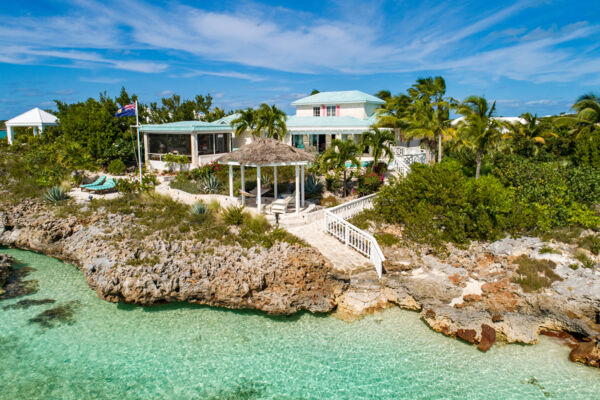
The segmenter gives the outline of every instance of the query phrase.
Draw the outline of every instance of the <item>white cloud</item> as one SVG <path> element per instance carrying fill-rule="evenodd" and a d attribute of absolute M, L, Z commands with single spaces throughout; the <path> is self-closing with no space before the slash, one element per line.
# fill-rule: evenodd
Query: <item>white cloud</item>
<path fill-rule="evenodd" d="M 257 75 L 237 72 L 233 71 L 219 71 L 197 70 L 181 74 L 181 77 L 189 78 L 204 75 L 222 77 L 233 78 L 252 81 L 254 82 L 261 81 L 265 80 L 266 78 Z"/>
<path fill-rule="evenodd" d="M 544 8 L 553 6 L 539 1 L 517 1 L 508 6 L 493 6 L 481 12 L 471 7 L 445 3 L 400 5 L 399 21 L 392 21 L 380 10 L 381 2 L 353 2 L 351 7 L 344 1 L 326 5 L 330 19 L 279 7 L 244 3 L 233 11 L 212 12 L 175 3 L 166 8 L 131 0 L 100 2 L 73 0 L 72 15 L 57 17 L 36 17 L 4 18 L 0 30 L 0 62 L 20 64 L 44 64 L 83 68 L 101 67 L 147 73 L 160 73 L 168 70 L 176 77 L 214 76 L 258 82 L 266 80 L 264 76 L 232 69 L 220 70 L 192 67 L 198 60 L 213 61 L 274 70 L 309 74 L 338 73 L 352 74 L 433 71 L 461 74 L 466 79 L 483 81 L 502 77 L 535 82 L 574 82 L 595 75 L 600 68 L 600 58 L 596 53 L 600 27 L 582 22 L 565 26 L 550 25 L 526 28 L 522 27 L 506 28 L 506 22 L 531 7 L 539 7 L 535 13 L 543 16 Z M 152 59 L 157 53 L 164 57 L 166 52 L 169 58 L 162 62 Z"/>

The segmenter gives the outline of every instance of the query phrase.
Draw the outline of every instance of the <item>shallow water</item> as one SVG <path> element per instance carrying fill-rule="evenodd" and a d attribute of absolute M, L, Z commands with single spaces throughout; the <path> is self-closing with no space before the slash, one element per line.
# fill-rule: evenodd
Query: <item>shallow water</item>
<path fill-rule="evenodd" d="M 111 304 L 100 300 L 86 285 L 82 273 L 72 266 L 39 254 L 11 249 L 0 249 L 37 269 L 26 278 L 39 280 L 40 291 L 32 295 L 0 302 L 0 399 L 38 398 L 95 399 L 176 399 L 199 398 L 222 399 L 297 399 L 301 398 L 354 399 L 364 398 L 463 399 L 596 399 L 600 392 L 600 370 L 568 362 L 568 348 L 546 337 L 536 346 L 495 346 L 485 354 L 468 345 L 433 332 L 413 313 L 393 308 L 350 324 L 334 318 L 307 314 L 288 318 L 272 318 L 256 312 L 238 312 L 184 304 L 147 307 Z M 67 305 L 71 317 L 51 321 L 50 326 L 29 321 L 45 311 Z M 24 299 L 55 299 L 54 303 L 2 309 Z"/>

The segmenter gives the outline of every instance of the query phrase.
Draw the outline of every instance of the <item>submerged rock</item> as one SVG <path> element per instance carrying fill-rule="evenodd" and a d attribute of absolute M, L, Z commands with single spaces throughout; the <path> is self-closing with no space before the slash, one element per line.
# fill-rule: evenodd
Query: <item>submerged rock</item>
<path fill-rule="evenodd" d="M 11 305 L 3 306 L 2 310 L 19 309 L 25 309 L 29 308 L 33 306 L 48 304 L 52 304 L 56 301 L 52 299 L 41 299 L 39 300 L 23 300 L 19 301 L 16 303 Z"/>
<path fill-rule="evenodd" d="M 38 324 L 44 328 L 53 328 L 63 324 L 71 325 L 75 323 L 75 311 L 80 305 L 80 301 L 71 301 L 61 305 L 44 311 L 27 321 L 31 324 Z"/>

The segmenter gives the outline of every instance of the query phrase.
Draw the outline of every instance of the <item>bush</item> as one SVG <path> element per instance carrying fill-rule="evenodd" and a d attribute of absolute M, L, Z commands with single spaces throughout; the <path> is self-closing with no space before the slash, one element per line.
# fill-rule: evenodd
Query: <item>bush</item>
<path fill-rule="evenodd" d="M 583 237 L 578 240 L 578 245 L 583 248 L 589 250 L 592 254 L 597 255 L 600 253 L 600 238 L 596 235 L 588 235 Z"/>
<path fill-rule="evenodd" d="M 244 220 L 244 206 L 228 206 L 223 212 L 223 221 L 229 225 L 241 225 Z"/>
<path fill-rule="evenodd" d="M 121 175 L 125 173 L 126 169 L 126 167 L 122 160 L 118 159 L 115 159 L 110 162 L 107 169 L 108 173 L 114 175 Z"/>
<path fill-rule="evenodd" d="M 581 263 L 584 268 L 593 268 L 596 264 L 596 262 L 592 259 L 583 251 L 580 250 L 575 253 L 575 258 Z"/>
<path fill-rule="evenodd" d="M 119 179 L 116 183 L 116 190 L 121 193 L 127 194 L 134 193 L 139 191 L 139 185 L 137 181 L 128 179 Z"/>
<path fill-rule="evenodd" d="M 188 157 L 184 155 L 169 153 L 170 154 L 165 154 L 162 158 L 162 159 L 166 164 L 166 166 L 171 173 L 175 168 L 177 166 L 181 169 L 182 165 L 186 165 L 190 162 L 189 161 Z"/>
<path fill-rule="evenodd" d="M 383 183 L 384 179 L 383 174 L 380 175 L 374 172 L 367 170 L 364 174 L 360 174 L 357 179 L 357 186 L 355 192 L 360 196 L 365 196 L 376 192 Z"/>
<path fill-rule="evenodd" d="M 375 200 L 375 209 L 386 222 L 406 225 L 405 235 L 412 240 L 438 245 L 445 240 L 463 244 L 470 239 L 485 240 L 493 240 L 499 237 L 505 227 L 512 205 L 512 191 L 504 188 L 498 180 L 489 176 L 476 180 L 465 176 L 459 163 L 452 161 L 445 161 L 432 166 L 413 164 L 412 171 L 408 176 L 382 188 L 379 195 Z"/>

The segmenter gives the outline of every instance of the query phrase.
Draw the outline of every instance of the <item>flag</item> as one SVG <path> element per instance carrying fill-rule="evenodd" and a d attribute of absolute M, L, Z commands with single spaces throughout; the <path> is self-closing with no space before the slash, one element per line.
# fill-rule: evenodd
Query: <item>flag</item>
<path fill-rule="evenodd" d="M 130 103 L 132 104 L 129 104 L 119 108 L 116 113 L 115 116 L 116 117 L 135 116 L 136 114 L 136 104 L 134 103 Z"/>

